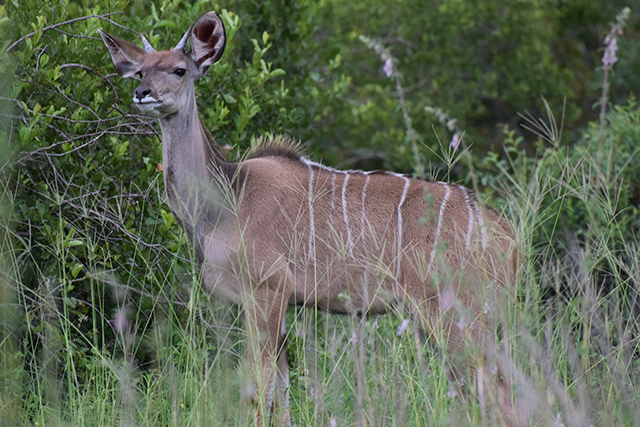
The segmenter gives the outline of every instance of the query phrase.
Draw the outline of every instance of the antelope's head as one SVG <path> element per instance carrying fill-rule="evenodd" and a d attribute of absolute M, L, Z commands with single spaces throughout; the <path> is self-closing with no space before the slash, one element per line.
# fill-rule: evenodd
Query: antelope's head
<path fill-rule="evenodd" d="M 188 107 L 189 95 L 193 93 L 193 82 L 205 74 L 209 67 L 220 59 L 225 48 L 226 38 L 224 26 L 219 16 L 213 10 L 198 18 L 176 46 L 172 49 L 164 51 L 156 51 L 142 35 L 144 48 L 100 31 L 100 35 L 108 49 L 114 65 L 119 75 L 123 77 L 140 77 L 142 83 L 134 90 L 133 101 L 141 111 L 146 112 L 155 117 L 162 118 L 176 113 Z M 190 39 L 191 49 L 187 52 L 186 45 Z"/>

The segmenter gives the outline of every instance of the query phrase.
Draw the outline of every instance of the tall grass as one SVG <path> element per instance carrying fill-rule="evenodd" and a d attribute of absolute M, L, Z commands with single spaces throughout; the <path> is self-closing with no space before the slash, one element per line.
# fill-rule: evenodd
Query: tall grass
<path fill-rule="evenodd" d="M 3 226 L 2 320 L 0 406 L 3 425 L 153 426 L 162 425 L 248 425 L 253 408 L 242 404 L 244 335 L 236 308 L 210 299 L 200 288 L 195 266 L 179 289 L 160 282 L 150 259 L 146 280 L 157 280 L 157 294 L 135 292 L 135 283 L 120 283 L 107 272 L 93 271 L 91 296 L 92 316 L 81 321 L 90 323 L 91 334 L 80 334 L 79 324 L 69 320 L 70 301 L 61 278 L 66 277 L 63 262 L 57 276 L 38 271 L 40 288 L 23 288 L 19 270 L 25 254 L 14 249 L 15 238 L 5 219 Z M 595 230 L 585 242 L 575 241 L 562 250 L 543 245 L 534 237 L 555 217 L 544 201 L 576 197 L 576 182 L 594 216 L 618 211 L 606 173 L 586 167 L 592 160 L 589 153 L 574 161 L 554 149 L 532 167 L 504 173 L 509 182 L 504 213 L 512 218 L 521 243 L 522 261 L 518 298 L 498 310 L 500 335 L 494 350 L 512 377 L 521 422 L 539 425 L 632 425 L 640 418 L 637 301 L 640 278 L 640 258 L 637 241 L 620 242 L 615 224 Z M 444 356 L 423 343 L 419 331 L 398 312 L 374 317 L 328 315 L 312 309 L 289 309 L 288 356 L 291 363 L 291 412 L 296 425 L 371 425 L 398 426 L 431 425 L 491 425 L 485 413 L 498 404 L 497 397 L 487 394 L 466 401 L 449 393 Z M 62 256 L 70 242 L 62 233 L 50 250 Z M 99 252 L 89 234 L 73 236 L 91 251 Z M 116 313 L 104 313 L 100 310 L 112 298 L 118 301 Z M 152 363 L 140 365 L 139 353 L 152 352 Z M 557 174 L 548 174 L 549 160 L 560 163 Z M 114 342 L 103 339 L 106 327 L 116 332 Z M 10 207 L 12 191 L 4 186 L 4 197 Z M 152 309 L 142 312 L 139 307 L 152 301 Z"/>
<path fill-rule="evenodd" d="M 157 253 L 142 243 L 134 247 L 137 256 L 125 261 L 101 246 L 90 228 L 70 236 L 61 222 L 49 247 L 41 248 L 57 261 L 57 269 L 39 270 L 27 237 L 12 232 L 12 181 L 2 180 L 0 192 L 0 426 L 247 426 L 252 420 L 254 410 L 240 399 L 248 375 L 241 359 L 247 344 L 238 308 L 211 299 L 201 288 L 196 265 L 175 257 L 159 261 Z M 577 155 L 561 147 L 561 134 L 550 111 L 545 122 L 532 117 L 529 125 L 548 145 L 534 158 L 524 155 L 512 133 L 507 139 L 508 162 L 495 162 L 505 215 L 513 222 L 522 254 L 516 298 L 497 308 L 496 343 L 490 350 L 511 377 L 518 420 L 524 425 L 582 426 L 591 425 L 637 425 L 640 415 L 640 300 L 640 244 L 616 222 L 626 207 L 618 205 L 628 162 L 620 166 L 599 160 L 613 158 L 605 124 L 599 123 L 597 143 Z M 449 389 L 444 355 L 425 343 L 418 328 L 400 311 L 373 317 L 329 315 L 314 309 L 291 308 L 287 314 L 291 409 L 295 426 L 393 426 L 498 425 L 503 422 L 496 414 L 500 399 L 489 390 L 477 388 L 473 399 L 463 399 Z M 88 298 L 80 301 L 71 295 L 69 278 L 79 274 L 65 259 L 69 246 L 83 246 L 86 260 L 110 259 L 118 275 L 89 263 L 81 273 L 91 284 Z M 587 232 L 574 236 L 561 219 L 563 211 L 575 209 L 578 203 Z M 100 211 L 106 203 L 97 196 L 79 207 L 88 211 Z M 71 316 L 77 306 L 89 307 L 87 316 Z M 156 181 L 143 191 L 163 192 Z M 143 274 L 131 274 L 133 261 Z M 25 286 L 26 276 L 39 287 Z M 180 278 L 169 284 L 167 276 Z"/>

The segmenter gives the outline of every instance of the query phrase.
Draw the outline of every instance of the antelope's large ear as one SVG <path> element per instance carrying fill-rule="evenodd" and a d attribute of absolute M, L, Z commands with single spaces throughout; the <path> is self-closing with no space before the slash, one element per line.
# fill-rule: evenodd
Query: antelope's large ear
<path fill-rule="evenodd" d="M 139 71 L 145 52 L 143 49 L 134 44 L 107 34 L 101 30 L 99 30 L 101 36 L 109 52 L 117 72 L 122 77 L 132 77 Z"/>
<path fill-rule="evenodd" d="M 221 19 L 215 12 L 211 11 L 200 17 L 193 25 L 191 29 L 191 49 L 190 53 L 202 74 L 206 73 L 209 67 L 220 59 L 224 51 L 226 43 L 226 35 L 223 23 Z"/>

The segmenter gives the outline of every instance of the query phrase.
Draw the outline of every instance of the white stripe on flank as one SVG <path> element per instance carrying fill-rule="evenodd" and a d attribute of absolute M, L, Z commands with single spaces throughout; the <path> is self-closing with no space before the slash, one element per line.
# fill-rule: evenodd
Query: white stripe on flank
<path fill-rule="evenodd" d="M 310 173 L 308 189 L 308 196 L 309 218 L 310 225 L 309 242 L 309 256 L 310 258 L 314 257 L 314 250 L 313 243 L 315 236 L 314 224 L 313 211 L 313 198 L 312 191 L 313 187 L 312 187 L 314 176 L 313 169 L 311 165 L 307 165 Z"/>
<path fill-rule="evenodd" d="M 334 169 L 319 163 L 310 160 L 302 156 L 301 155 L 300 160 L 301 162 L 308 166 L 313 166 L 325 171 L 330 172 L 335 172 L 336 170 Z"/>
<path fill-rule="evenodd" d="M 477 202 L 477 200 L 473 200 L 473 207 L 476 213 L 476 214 L 478 221 L 478 227 L 481 235 L 481 239 L 482 249 L 486 249 L 487 244 L 487 240 L 486 231 L 484 227 L 483 219 L 482 218 L 481 211 Z"/>
<path fill-rule="evenodd" d="M 331 188 L 331 205 L 329 215 L 330 220 L 330 224 L 333 224 L 333 213 L 335 206 L 335 189 L 336 173 L 332 173 Z"/>
<path fill-rule="evenodd" d="M 406 176 L 402 174 L 394 172 L 388 171 L 386 171 L 382 172 L 386 175 L 395 176 L 395 177 L 404 178 L 406 179 Z"/>
<path fill-rule="evenodd" d="M 311 165 L 320 169 L 327 172 L 334 173 L 346 174 L 353 173 L 359 173 L 368 174 L 372 172 L 367 172 L 360 170 L 345 170 L 347 171 L 335 169 L 325 165 L 312 161 L 302 156 L 298 159 L 307 166 Z"/>
<path fill-rule="evenodd" d="M 353 256 L 353 245 L 349 223 L 347 211 L 347 206 L 346 193 L 347 183 L 350 176 L 349 174 L 345 173 L 345 177 L 343 182 L 342 191 L 342 206 L 344 219 L 347 232 L 347 243 L 348 241 L 350 255 Z"/>
<path fill-rule="evenodd" d="M 462 186 L 458 186 L 464 195 L 465 204 L 467 205 L 469 219 L 468 224 L 466 243 L 466 250 L 468 251 L 470 247 L 471 239 L 473 228 L 473 214 L 472 203 L 469 197 L 469 193 L 466 188 Z"/>
<path fill-rule="evenodd" d="M 487 245 L 487 239 L 486 232 L 483 221 L 481 211 L 476 201 L 476 209 L 478 220 L 478 224 L 480 231 L 481 235 L 482 249 L 485 250 Z"/>
<path fill-rule="evenodd" d="M 346 191 L 349 178 L 351 174 L 360 174 L 368 176 L 363 189 L 362 208 L 362 221 L 366 226 L 366 214 L 364 204 L 366 189 L 369 179 L 370 174 L 375 173 L 374 171 L 350 170 L 338 170 L 310 160 L 301 155 L 300 161 L 310 168 L 314 167 L 332 174 L 332 196 L 330 213 L 329 217 L 331 222 L 333 221 L 333 213 L 335 205 L 335 183 L 337 174 L 341 174 L 345 176 L 342 186 L 342 202 L 343 216 L 347 232 L 347 240 L 349 247 L 349 252 L 353 257 L 353 243 L 347 210 L 347 198 Z M 402 195 L 397 208 L 398 230 L 398 248 L 397 269 L 399 274 L 401 259 L 401 255 L 403 251 L 402 240 L 402 215 L 401 208 L 406 198 L 409 186 L 411 181 L 405 175 L 389 171 L 383 171 L 384 175 L 402 178 L 405 182 Z"/>
<path fill-rule="evenodd" d="M 361 224 L 362 227 L 361 232 L 361 243 L 364 248 L 366 254 L 367 252 L 366 245 L 364 241 L 365 237 L 365 229 L 367 225 L 365 205 L 366 190 L 371 176 L 367 174 L 366 177 L 365 182 L 363 186 L 362 197 L 362 201 Z"/>
<path fill-rule="evenodd" d="M 441 207 L 440 207 L 437 225 L 433 248 L 431 254 L 431 258 L 430 262 L 432 262 L 435 255 L 437 243 L 439 236 L 442 224 L 442 219 L 444 211 L 446 207 L 447 202 L 450 195 L 450 190 L 449 185 L 443 183 L 439 183 L 445 186 L 446 192 L 444 197 L 441 203 Z"/>
<path fill-rule="evenodd" d="M 403 251 L 402 240 L 402 216 L 401 209 L 406 197 L 410 183 L 410 180 L 406 177 L 399 174 L 392 173 L 392 175 L 400 177 L 405 180 L 405 184 L 403 190 L 397 210 L 398 234 L 398 246 L 397 269 L 396 274 L 399 278 L 400 273 L 401 257 Z"/>

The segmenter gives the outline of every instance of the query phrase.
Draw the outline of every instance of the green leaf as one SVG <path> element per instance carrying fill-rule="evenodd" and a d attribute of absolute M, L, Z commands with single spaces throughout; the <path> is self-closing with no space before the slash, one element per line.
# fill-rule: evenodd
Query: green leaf
<path fill-rule="evenodd" d="M 84 245 L 84 242 L 81 240 L 76 239 L 72 239 L 65 243 L 65 247 L 71 247 L 80 246 Z"/>
<path fill-rule="evenodd" d="M 225 93 L 222 96 L 227 104 L 233 104 L 237 103 L 237 101 L 231 94 Z"/>
<path fill-rule="evenodd" d="M 72 308 L 72 309 L 77 307 L 77 299 L 73 297 L 68 297 L 64 299 L 65 305 L 66 305 L 70 308 Z"/>
<path fill-rule="evenodd" d="M 125 141 L 121 143 L 116 145 L 114 152 L 114 156 L 117 158 L 122 156 L 127 152 L 129 145 L 129 141 Z"/>
<path fill-rule="evenodd" d="M 83 268 L 83 266 L 81 263 L 77 263 L 72 267 L 71 272 L 71 276 L 75 279 L 79 273 Z"/>

